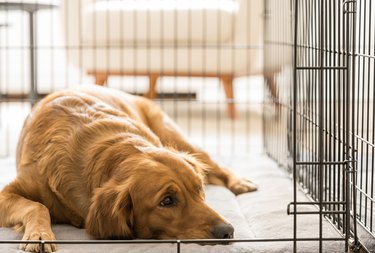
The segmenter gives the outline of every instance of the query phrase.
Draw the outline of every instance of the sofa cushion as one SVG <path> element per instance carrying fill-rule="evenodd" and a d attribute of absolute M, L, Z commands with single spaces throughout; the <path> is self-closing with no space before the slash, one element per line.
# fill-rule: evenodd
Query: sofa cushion
<path fill-rule="evenodd" d="M 177 43 L 223 43 L 231 40 L 233 31 L 234 19 L 239 10 L 238 1 L 228 0 L 139 0 L 99 0 L 90 3 L 82 7 L 82 39 L 84 44 L 117 45 L 128 42 L 133 43 Z"/>

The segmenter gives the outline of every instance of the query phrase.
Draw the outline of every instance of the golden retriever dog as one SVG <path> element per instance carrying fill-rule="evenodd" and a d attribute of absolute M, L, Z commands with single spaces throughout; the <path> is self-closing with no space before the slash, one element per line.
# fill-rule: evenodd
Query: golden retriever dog
<path fill-rule="evenodd" d="M 4 188 L 0 194 L 0 226 L 13 227 L 24 233 L 20 249 L 33 252 L 39 252 L 39 245 L 26 242 L 30 240 L 56 240 L 50 223 L 63 223 L 86 229 L 87 233 L 95 238 L 112 239 L 151 238 L 158 239 L 233 238 L 234 229 L 227 220 L 208 206 L 205 202 L 204 183 L 226 186 L 235 194 L 239 194 L 256 190 L 256 186 L 248 180 L 239 177 L 215 163 L 208 154 L 189 143 L 174 123 L 157 105 L 145 98 L 124 93 L 117 90 L 92 85 L 51 94 L 35 105 L 25 122 L 20 137 L 17 149 L 17 178 Z M 56 251 L 56 244 L 46 244 L 46 251 L 51 252 Z"/>

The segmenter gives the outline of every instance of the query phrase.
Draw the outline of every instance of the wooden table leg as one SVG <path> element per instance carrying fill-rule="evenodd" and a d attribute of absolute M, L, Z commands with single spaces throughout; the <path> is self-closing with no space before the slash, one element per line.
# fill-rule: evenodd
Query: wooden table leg
<path fill-rule="evenodd" d="M 95 75 L 95 83 L 98 85 L 104 86 L 106 84 L 108 77 L 108 75 L 104 72 L 96 72 Z"/>
<path fill-rule="evenodd" d="M 145 96 L 151 99 L 155 99 L 157 96 L 156 90 L 156 86 L 157 80 L 159 76 L 155 74 L 150 74 L 149 77 L 149 89 L 148 93 L 145 94 Z"/>
<path fill-rule="evenodd" d="M 228 99 L 227 104 L 229 116 L 231 119 L 235 119 L 236 117 L 236 111 L 234 99 L 233 81 L 233 77 L 231 76 L 222 76 L 221 78 L 223 85 L 224 90 L 226 95 L 227 101 Z"/>

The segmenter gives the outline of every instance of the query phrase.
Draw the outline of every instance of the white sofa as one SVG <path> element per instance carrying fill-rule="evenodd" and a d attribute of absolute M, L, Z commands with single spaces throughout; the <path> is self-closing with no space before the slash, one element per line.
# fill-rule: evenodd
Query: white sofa
<path fill-rule="evenodd" d="M 156 97 L 155 87 L 159 76 L 185 76 L 216 77 L 221 78 L 227 98 L 230 117 L 235 118 L 235 112 L 233 92 L 233 78 L 258 74 L 262 73 L 262 28 L 263 0 L 79 0 L 62 0 L 61 4 L 68 58 L 71 63 L 79 67 L 89 74 L 95 76 L 96 84 L 104 85 L 109 75 L 149 76 L 150 86 L 149 97 Z"/>

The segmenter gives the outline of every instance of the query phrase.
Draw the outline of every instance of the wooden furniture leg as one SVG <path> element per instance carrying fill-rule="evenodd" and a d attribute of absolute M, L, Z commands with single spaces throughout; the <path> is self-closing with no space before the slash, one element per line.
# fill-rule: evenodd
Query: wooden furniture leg
<path fill-rule="evenodd" d="M 156 86 L 157 80 L 159 76 L 154 74 L 150 74 L 152 75 L 149 75 L 149 91 L 145 96 L 151 99 L 153 99 L 157 97 L 156 88 Z"/>
<path fill-rule="evenodd" d="M 232 75 L 224 75 L 219 77 L 223 85 L 227 101 L 228 114 L 231 119 L 236 119 L 236 110 L 234 98 L 233 82 L 234 78 Z M 123 72 L 100 72 L 90 71 L 87 73 L 95 76 L 95 81 L 97 85 L 105 85 L 110 74 L 111 75 L 139 75 L 139 73 Z M 143 95 L 149 99 L 153 99 L 157 98 L 156 86 L 159 75 L 155 73 L 151 74 L 142 74 L 144 75 L 148 75 L 149 79 L 149 91 Z M 182 74 L 179 76 L 187 76 L 186 74 Z M 173 76 L 175 75 L 167 74 L 167 76 Z M 207 75 L 213 77 L 217 75 Z M 192 75 L 195 76 L 197 75 Z"/>
<path fill-rule="evenodd" d="M 107 73 L 101 72 L 96 72 L 95 75 L 95 83 L 98 85 L 104 86 L 106 84 L 108 77 Z"/>
<path fill-rule="evenodd" d="M 235 119 L 236 117 L 236 112 L 234 99 L 233 82 L 233 77 L 231 76 L 222 76 L 221 78 L 223 85 L 224 90 L 226 95 L 226 97 L 228 100 L 227 104 L 229 116 L 231 119 Z"/>

